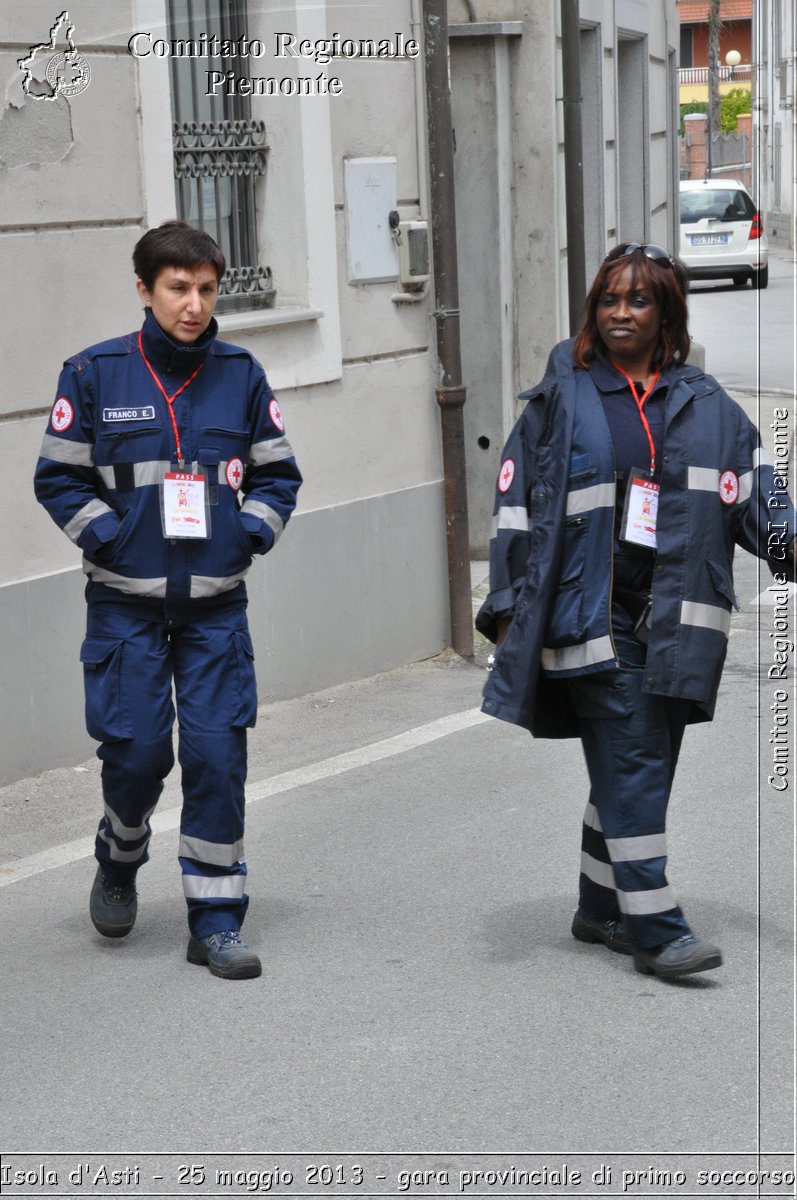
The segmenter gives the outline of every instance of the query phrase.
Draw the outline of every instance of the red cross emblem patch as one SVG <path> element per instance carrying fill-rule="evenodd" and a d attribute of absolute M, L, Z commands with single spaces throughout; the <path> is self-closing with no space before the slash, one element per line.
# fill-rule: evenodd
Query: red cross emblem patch
<path fill-rule="evenodd" d="M 57 432 L 65 432 L 71 425 L 74 418 L 74 411 L 70 402 L 65 397 L 59 397 L 54 404 L 51 416 L 51 424 L 53 429 Z"/>
<path fill-rule="evenodd" d="M 719 492 L 722 502 L 728 505 L 734 504 L 738 498 L 739 494 L 739 483 L 738 478 L 734 471 L 730 470 L 726 470 L 721 474 L 719 482 Z"/>
<path fill-rule="evenodd" d="M 498 489 L 503 494 L 508 491 L 514 478 L 515 470 L 515 466 L 514 462 L 511 458 L 507 458 L 503 463 L 500 470 L 498 480 Z"/>
<path fill-rule="evenodd" d="M 275 397 L 272 399 L 269 405 L 269 414 L 274 425 L 282 432 L 284 432 L 284 425 L 279 404 Z"/>
<path fill-rule="evenodd" d="M 243 479 L 244 470 L 241 458 L 234 458 L 227 463 L 225 473 L 227 482 L 230 488 L 236 491 L 240 489 Z"/>

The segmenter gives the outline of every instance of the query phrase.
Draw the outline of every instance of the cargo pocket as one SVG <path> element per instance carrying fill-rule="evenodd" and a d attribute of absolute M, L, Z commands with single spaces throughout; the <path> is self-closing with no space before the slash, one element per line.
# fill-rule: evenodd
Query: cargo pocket
<path fill-rule="evenodd" d="M 81 648 L 80 657 L 84 670 L 85 704 L 86 726 L 90 737 L 102 742 L 123 740 L 132 737 L 132 722 L 123 699 L 121 679 L 124 640 L 93 637 L 86 637 Z"/>
<path fill-rule="evenodd" d="M 584 591 L 583 576 L 586 559 L 588 521 L 583 517 L 574 517 L 567 520 L 565 524 L 562 565 L 545 638 L 545 646 L 552 648 L 558 648 L 579 643 L 583 636 L 583 622 L 582 611 Z"/>
<path fill-rule="evenodd" d="M 730 574 L 723 566 L 707 558 L 706 563 L 714 590 L 735 609 L 739 611 L 739 602 L 734 590 Z"/>
<path fill-rule="evenodd" d="M 231 725 L 235 727 L 255 727 L 257 711 L 257 695 L 254 662 L 254 653 L 250 633 L 246 630 L 233 630 L 233 643 L 236 663 L 237 701 Z"/>
<path fill-rule="evenodd" d="M 633 668 L 629 670 L 606 671 L 567 679 L 566 684 L 573 707 L 578 716 L 592 720 L 630 717 L 638 707 L 640 700 L 639 689 L 642 671 L 634 672 Z"/>

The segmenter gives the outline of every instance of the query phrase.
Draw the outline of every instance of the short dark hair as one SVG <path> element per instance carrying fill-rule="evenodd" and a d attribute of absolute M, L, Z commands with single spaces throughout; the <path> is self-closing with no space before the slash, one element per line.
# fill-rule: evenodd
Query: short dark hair
<path fill-rule="evenodd" d="M 649 248 L 641 245 L 625 253 L 623 244 L 612 250 L 599 268 L 585 302 L 583 321 L 574 343 L 573 357 L 576 367 L 587 368 L 594 359 L 598 348 L 603 345 L 597 326 L 596 313 L 601 296 L 608 286 L 613 273 L 630 265 L 633 271 L 633 286 L 650 288 L 660 308 L 662 322 L 654 364 L 661 369 L 675 362 L 685 362 L 690 349 L 687 298 L 689 283 L 688 275 L 682 264 L 674 257 L 654 258 L 644 252 Z"/>
<path fill-rule="evenodd" d="M 219 282 L 227 268 L 223 252 L 211 236 L 181 220 L 169 220 L 144 234 L 135 245 L 132 257 L 135 272 L 150 292 L 160 272 L 166 267 L 195 268 L 205 264 L 212 265 Z"/>

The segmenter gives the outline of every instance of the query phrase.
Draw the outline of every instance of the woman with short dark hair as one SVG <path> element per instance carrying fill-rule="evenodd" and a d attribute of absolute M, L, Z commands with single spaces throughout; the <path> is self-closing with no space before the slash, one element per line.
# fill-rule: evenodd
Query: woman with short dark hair
<path fill-rule="evenodd" d="M 174 761 L 172 734 L 176 707 L 183 801 L 178 852 L 189 927 L 187 960 L 226 980 L 259 977 L 261 959 L 240 937 L 248 903 L 244 834 L 247 729 L 255 725 L 257 706 L 254 653 L 247 617 L 246 575 L 255 557 L 272 550 L 294 510 L 301 478 L 277 402 L 261 366 L 246 349 L 220 340 L 214 313 L 225 264 L 223 252 L 209 235 L 181 221 L 168 221 L 142 235 L 133 252 L 137 293 L 146 311 L 141 329 L 87 348 L 64 363 L 35 474 L 36 495 L 56 523 L 83 553 L 88 623 L 82 649 L 88 733 L 101 744 L 103 808 L 95 843 L 96 873 L 89 897 L 89 915 L 99 934 L 110 939 L 128 937 L 138 917 L 137 875 L 149 858 L 151 816 Z"/>
<path fill-rule="evenodd" d="M 490 555 L 491 590 L 477 617 L 477 628 L 498 645 L 485 689 L 484 711 L 527 728 L 536 736 L 581 737 L 592 788 L 583 823 L 579 905 L 571 927 L 575 938 L 633 956 L 637 971 L 668 978 L 716 968 L 723 960 L 719 949 L 693 933 L 666 878 L 665 819 L 684 726 L 713 717 L 734 600 L 732 566 L 735 544 L 765 558 L 781 580 L 793 579 L 794 509 L 753 424 L 714 379 L 688 363 L 687 274 L 662 246 L 627 242 L 611 250 L 591 285 L 579 334 L 553 349 L 543 381 L 522 395 L 528 402 L 505 448 L 499 474 Z M 779 533 L 774 537 L 770 512 L 777 505 Z"/>

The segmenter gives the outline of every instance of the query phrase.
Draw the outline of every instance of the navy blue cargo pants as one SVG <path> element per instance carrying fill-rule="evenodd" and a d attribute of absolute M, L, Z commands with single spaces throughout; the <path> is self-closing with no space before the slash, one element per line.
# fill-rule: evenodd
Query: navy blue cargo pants
<path fill-rule="evenodd" d="M 255 725 L 257 704 L 252 645 L 243 605 L 204 612 L 198 618 L 180 623 L 134 616 L 123 605 L 88 604 L 87 635 L 82 648 L 88 734 L 102 743 L 96 753 L 102 762 L 104 813 L 99 825 L 95 854 L 110 882 L 127 883 L 148 857 L 151 817 L 174 759 L 172 736 L 176 699 L 183 798 L 179 851 L 191 935 L 198 937 L 242 925 L 248 903 L 243 842 L 246 765 L 246 728 Z"/>
<path fill-rule="evenodd" d="M 591 788 L 583 823 L 579 903 L 584 912 L 601 920 L 621 918 L 637 948 L 654 947 L 691 931 L 666 877 L 666 813 L 690 702 L 642 692 L 646 647 L 633 636 L 631 619 L 615 609 L 612 616 L 613 635 L 620 660 L 620 669 L 569 679 L 567 686 L 578 717 Z"/>

